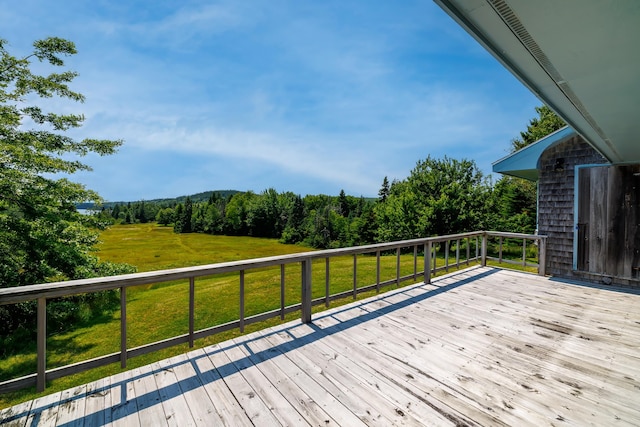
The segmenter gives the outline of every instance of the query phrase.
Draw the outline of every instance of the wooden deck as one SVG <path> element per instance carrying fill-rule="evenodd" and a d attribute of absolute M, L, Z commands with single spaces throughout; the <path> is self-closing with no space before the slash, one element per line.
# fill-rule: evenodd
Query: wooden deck
<path fill-rule="evenodd" d="M 523 273 L 479 267 L 435 279 L 431 285 L 416 285 L 315 315 L 313 325 L 294 322 L 176 357 L 0 411 L 0 424 L 61 426 L 136 425 L 196 425 L 265 426 L 332 425 L 525 426 L 564 425 L 583 426 L 640 426 L 640 292 L 577 285 Z"/>

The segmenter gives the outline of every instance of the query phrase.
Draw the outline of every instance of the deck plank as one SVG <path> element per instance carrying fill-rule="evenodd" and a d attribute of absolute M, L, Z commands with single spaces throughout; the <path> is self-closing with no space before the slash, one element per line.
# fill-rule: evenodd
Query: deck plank
<path fill-rule="evenodd" d="M 22 427 L 26 425 L 29 415 L 31 408 L 34 402 L 33 400 L 29 401 L 23 402 L 17 405 L 0 410 L 0 425 L 11 427 Z"/>
<path fill-rule="evenodd" d="M 153 364 L 153 374 L 161 400 L 161 405 L 164 410 L 167 425 L 177 427 L 192 426 L 196 426 L 196 422 L 193 417 L 185 397 L 180 388 L 179 380 L 174 370 L 176 365 L 183 362 L 187 356 L 182 355 L 171 358 L 162 360 Z"/>
<path fill-rule="evenodd" d="M 353 385 L 353 383 L 347 380 L 349 373 L 337 367 L 328 370 L 323 364 L 327 359 L 312 346 L 307 343 L 304 350 L 298 348 L 302 340 L 297 340 L 287 331 L 276 329 L 270 329 L 263 334 L 272 345 L 279 348 L 296 365 L 302 370 L 308 373 L 332 396 L 348 408 L 360 421 L 355 421 L 345 418 L 343 425 L 357 425 L 361 422 L 367 425 L 374 425 L 385 426 L 392 425 L 393 421 L 389 418 L 385 417 L 381 411 L 381 407 L 374 402 L 364 400 L 358 394 L 359 387 Z M 339 413 L 335 417 L 343 420 Z"/>
<path fill-rule="evenodd" d="M 87 392 L 87 385 L 82 385 L 72 389 L 68 389 L 62 392 L 59 405 L 58 406 L 56 425 L 75 426 L 82 426 L 84 423 L 84 419 L 86 399 L 80 397 Z"/>
<path fill-rule="evenodd" d="M 203 388 L 213 403 L 216 409 L 222 425 L 236 426 L 240 427 L 247 426 L 253 426 L 253 424 L 230 390 L 225 383 L 224 379 L 217 370 L 207 355 L 204 349 L 200 349 L 190 352 L 188 355 L 203 384 Z"/>
<path fill-rule="evenodd" d="M 344 407 L 335 400 L 328 409 L 325 403 L 327 393 L 319 388 L 305 373 L 286 363 L 287 359 L 271 346 L 265 343 L 263 338 L 259 336 L 246 341 L 239 339 L 233 340 L 244 354 L 261 372 L 310 425 L 316 425 L 335 424 L 334 413 L 344 413 Z"/>
<path fill-rule="evenodd" d="M 315 314 L 311 325 L 290 322 L 68 390 L 0 411 L 0 424 L 15 425 L 160 425 L 187 426 L 191 425 L 264 426 L 297 425 L 390 425 L 481 426 L 640 425 L 640 292 L 592 285 L 587 286 L 519 272 L 476 267 L 433 279 L 431 284 L 417 284 Z"/>
<path fill-rule="evenodd" d="M 141 370 L 137 368 L 130 371 L 126 371 L 115 375 L 111 378 L 111 412 L 110 416 L 114 427 L 127 427 L 141 425 L 138 415 L 138 408 L 134 386 L 134 376 Z"/>
<path fill-rule="evenodd" d="M 444 378 L 450 375 L 450 363 L 455 359 L 456 363 L 466 363 L 469 359 L 458 354 L 455 348 L 446 348 L 440 344 L 434 342 L 430 344 L 420 338 L 387 334 L 380 340 L 380 334 L 372 333 L 363 325 L 352 334 L 341 334 L 335 339 L 343 339 L 350 348 L 356 343 L 363 347 L 347 354 L 356 361 L 360 354 L 376 352 L 374 357 L 362 361 L 362 363 L 370 363 L 372 368 L 377 370 L 377 374 L 398 385 L 436 410 L 439 415 L 443 415 L 449 420 L 455 420 L 456 424 L 479 425 L 500 425 L 499 421 L 490 414 L 485 413 L 483 405 L 479 405 L 461 390 L 448 390 L 448 395 L 437 392 L 448 385 Z M 422 422 L 430 425 L 435 417 L 434 413 L 423 414 Z M 436 397 L 439 393 L 441 398 L 455 394 L 456 400 L 446 400 Z M 427 362 L 422 368 L 417 367 L 413 359 Z M 386 369 L 375 368 L 381 365 Z M 423 395 L 415 395 L 419 391 Z M 462 400 L 461 405 L 457 400 Z"/>
<path fill-rule="evenodd" d="M 181 390 L 189 407 L 195 423 L 199 426 L 205 426 L 218 425 L 223 421 L 210 397 L 203 387 L 196 371 L 187 355 L 186 357 L 180 359 L 180 363 L 176 363 L 173 369 L 178 381 Z"/>
<path fill-rule="evenodd" d="M 269 407 L 253 387 L 242 374 L 236 365 L 230 360 L 225 351 L 228 344 L 226 342 L 221 345 L 210 346 L 206 350 L 207 356 L 224 380 L 235 399 L 254 425 L 267 426 L 280 426 L 281 424 L 272 412 L 274 408 Z"/>
<path fill-rule="evenodd" d="M 293 403 L 286 399 L 277 387 L 272 384 L 259 368 L 255 366 L 252 360 L 246 356 L 242 348 L 232 340 L 224 350 L 224 352 L 230 361 L 253 388 L 257 394 L 271 410 L 273 414 L 282 425 L 310 425 L 297 410 Z"/>
<path fill-rule="evenodd" d="M 84 421 L 84 426 L 100 426 L 111 427 L 111 399 L 110 395 L 111 389 L 111 377 L 107 377 L 98 380 L 87 385 Z"/>
<path fill-rule="evenodd" d="M 46 395 L 39 398 L 35 399 L 28 417 L 26 425 L 31 426 L 55 426 L 56 422 L 59 402 L 62 392 L 56 392 L 49 395 Z"/>
<path fill-rule="evenodd" d="M 422 398 L 411 390 L 403 387 L 404 377 L 397 381 L 385 375 L 393 361 L 382 362 L 378 356 L 373 354 L 371 348 L 366 347 L 369 343 L 363 344 L 362 348 L 353 345 L 363 329 L 358 329 L 353 338 L 340 332 L 330 335 L 318 342 L 317 346 L 321 348 L 323 353 L 334 356 L 327 362 L 341 366 L 343 370 L 352 374 L 357 384 L 366 384 L 367 388 L 360 385 L 356 392 L 364 401 L 369 402 L 381 407 L 387 407 L 387 417 L 394 419 L 395 423 L 408 423 L 420 425 L 451 425 L 460 424 L 475 425 L 471 420 L 467 420 L 463 423 L 456 415 L 434 403 Z M 319 326 L 326 326 L 337 327 L 329 319 L 325 318 L 318 321 Z M 421 402 L 425 404 L 415 404 Z"/>
<path fill-rule="evenodd" d="M 149 368 L 144 370 L 137 370 L 135 379 L 133 385 L 137 399 L 137 411 L 141 424 L 159 426 L 167 424 L 166 416 L 161 403 L 161 398 L 154 376 L 153 370 Z"/>

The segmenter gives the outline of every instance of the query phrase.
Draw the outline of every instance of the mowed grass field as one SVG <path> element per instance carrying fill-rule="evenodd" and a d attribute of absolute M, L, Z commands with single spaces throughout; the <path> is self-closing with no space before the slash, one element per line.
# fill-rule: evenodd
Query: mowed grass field
<path fill-rule="evenodd" d="M 139 271 L 146 271 L 200 265 L 307 251 L 312 249 L 301 246 L 280 244 L 277 240 L 242 237 L 215 236 L 200 234 L 174 234 L 172 228 L 149 224 L 114 226 L 102 233 L 98 255 L 104 260 L 128 263 L 137 266 Z M 127 344 L 129 348 L 188 333 L 189 280 L 141 286 L 127 290 Z M 47 340 L 47 369 L 60 366 L 119 351 L 120 315 L 119 309 L 68 332 L 50 335 Z M 233 273 L 196 279 L 195 314 L 195 326 L 196 330 L 239 319 L 239 274 Z M 280 308 L 280 267 L 249 270 L 245 273 L 246 316 Z M 22 353 L 0 360 L 0 381 L 35 372 L 36 363 L 35 343 Z M 332 294 L 353 289 L 353 256 L 331 258 L 330 277 Z M 48 382 L 45 394 L 64 389 L 119 372 L 119 363 Z M 285 272 L 285 305 L 300 303 L 301 285 L 300 264 L 287 265 Z M 369 285 L 376 282 L 376 258 L 372 255 L 358 255 L 357 287 Z M 185 352 L 189 349 L 186 344 L 128 360 L 128 369 Z M 323 259 L 313 265 L 313 297 L 317 298 L 325 295 L 325 264 Z M 13 393 L 0 394 L 0 408 L 40 396 L 32 388 Z M 381 258 L 381 281 L 394 279 L 396 274 L 396 255 L 392 254 Z M 219 334 L 195 342 L 197 348 L 240 335 L 238 330 Z M 401 255 L 401 275 L 413 274 L 413 255 Z M 279 318 L 247 326 L 246 333 L 282 322 Z M 301 315 L 297 312 L 287 315 L 285 321 L 296 319 Z M 340 301 L 331 302 L 332 306 L 351 302 L 351 297 Z M 322 310 L 325 306 L 316 306 L 315 311 Z"/>

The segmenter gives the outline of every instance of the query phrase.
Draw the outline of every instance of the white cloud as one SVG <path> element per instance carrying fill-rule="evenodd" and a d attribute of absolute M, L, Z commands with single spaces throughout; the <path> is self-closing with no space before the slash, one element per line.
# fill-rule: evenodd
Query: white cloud
<path fill-rule="evenodd" d="M 418 160 L 430 155 L 475 158 L 486 171 L 532 114 L 535 100 L 446 15 L 431 3 L 271 1 L 165 2 L 74 2 L 63 12 L 43 0 L 30 0 L 15 5 L 20 27 L 0 16 L 0 24 L 25 38 L 36 29 L 76 40 L 81 53 L 68 63 L 81 74 L 73 87 L 88 96 L 86 104 L 70 106 L 51 100 L 52 108 L 86 113 L 86 125 L 73 135 L 126 140 L 123 152 L 109 159 L 96 159 L 96 177 L 84 176 L 97 190 L 124 191 L 136 186 L 141 197 L 160 196 L 152 183 L 160 181 L 164 192 L 195 185 L 206 185 L 207 177 L 215 175 L 218 188 L 225 187 L 223 179 L 241 189 L 261 190 L 267 187 L 293 185 L 301 192 L 342 187 L 366 195 L 375 195 L 383 177 L 403 179 Z M 154 169 L 154 163 L 162 162 L 163 174 Z"/>

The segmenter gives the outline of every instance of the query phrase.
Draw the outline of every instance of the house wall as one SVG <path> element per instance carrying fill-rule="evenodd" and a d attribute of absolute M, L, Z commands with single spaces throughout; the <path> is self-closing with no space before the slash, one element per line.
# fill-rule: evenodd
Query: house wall
<path fill-rule="evenodd" d="M 547 273 L 563 277 L 575 277 L 573 270 L 574 206 L 575 191 L 574 186 L 575 165 L 607 163 L 605 159 L 579 136 L 575 136 L 567 141 L 550 147 L 542 153 L 538 163 L 539 175 L 538 230 L 539 234 L 548 236 L 547 243 Z"/>

